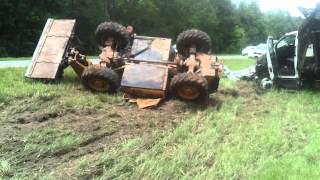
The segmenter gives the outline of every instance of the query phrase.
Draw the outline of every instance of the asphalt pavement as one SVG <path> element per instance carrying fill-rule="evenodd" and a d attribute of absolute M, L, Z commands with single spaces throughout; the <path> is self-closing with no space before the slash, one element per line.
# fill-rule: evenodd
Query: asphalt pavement
<path fill-rule="evenodd" d="M 30 65 L 31 61 L 31 60 L 22 59 L 20 60 L 4 61 L 0 61 L 0 68 L 17 68 L 22 67 L 20 68 L 28 67 Z M 97 59 L 91 59 L 89 60 L 93 62 L 94 63 L 98 63 L 99 60 Z"/>
<path fill-rule="evenodd" d="M 15 67 L 13 68 L 22 67 L 27 67 L 31 62 L 31 60 L 17 60 L 13 61 L 0 61 L 0 68 L 4 68 Z"/>

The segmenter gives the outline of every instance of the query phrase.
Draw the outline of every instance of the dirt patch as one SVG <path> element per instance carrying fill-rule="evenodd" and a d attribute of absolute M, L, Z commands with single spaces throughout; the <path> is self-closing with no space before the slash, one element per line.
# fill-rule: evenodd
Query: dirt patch
<path fill-rule="evenodd" d="M 18 174 L 29 172 L 30 173 L 36 173 L 40 171 L 49 172 L 62 164 L 67 164 L 82 157 L 102 152 L 106 149 L 110 149 L 115 146 L 119 145 L 125 141 L 137 137 L 143 137 L 146 139 L 157 131 L 167 131 L 176 127 L 185 119 L 199 111 L 206 110 L 201 106 L 191 103 L 187 103 L 175 100 L 164 101 L 160 106 L 152 109 L 139 110 L 135 105 L 124 103 L 106 104 L 98 109 L 92 107 L 76 108 L 68 108 L 59 105 L 59 100 L 43 97 L 39 102 L 31 103 L 35 100 L 26 99 L 18 100 L 2 110 L 1 109 L 0 126 L 0 150 L 3 155 L 0 155 L 0 159 L 8 159 Z M 244 97 L 244 103 L 258 103 L 258 96 L 261 92 L 246 83 L 239 82 L 236 89 L 226 88 L 220 90 L 211 96 L 208 107 L 215 111 L 220 110 L 226 97 L 237 98 Z M 28 135 L 34 133 L 38 133 L 41 137 L 33 136 L 38 140 L 28 139 Z M 41 134 L 41 131 L 56 130 L 57 134 Z M 30 149 L 34 151 L 26 152 L 26 149 Z M 45 149 L 50 146 L 53 149 Z"/>
<path fill-rule="evenodd" d="M 268 111 L 267 107 L 273 108 L 268 104 L 268 102 L 263 101 L 261 97 L 269 91 L 265 90 L 264 90 L 260 88 L 255 83 L 251 82 L 246 82 L 240 81 L 236 83 L 238 91 L 237 90 L 238 95 L 234 97 L 241 98 L 242 104 L 241 102 L 242 106 L 237 113 L 238 116 L 252 116 L 252 118 L 249 118 L 247 122 L 250 123 L 250 120 L 257 116 L 262 115 L 262 116 L 267 114 L 270 113 L 271 109 L 269 110 Z"/>
<path fill-rule="evenodd" d="M 188 104 L 175 100 L 168 101 L 163 103 L 158 108 L 140 110 L 134 105 L 129 104 L 107 105 L 99 109 L 89 107 L 76 109 L 77 108 L 54 108 L 51 112 L 47 109 L 52 100 L 44 99 L 49 102 L 43 102 L 33 105 L 24 105 L 30 103 L 28 100 L 22 100 L 11 107 L 6 108 L 2 113 L 3 115 L 0 120 L 0 134 L 2 137 L 0 140 L 0 146 L 5 147 L 0 149 L 5 154 L 0 156 L 3 159 L 12 159 L 12 153 L 16 153 L 15 160 L 11 161 L 13 167 L 17 167 L 16 173 L 24 173 L 28 168 L 28 172 L 49 171 L 61 164 L 86 155 L 94 153 L 101 152 L 106 148 L 110 148 L 119 144 L 129 139 L 136 137 L 147 136 L 157 131 L 167 130 L 178 126 L 184 118 L 199 110 L 199 107 L 193 104 Z M 36 141 L 41 148 L 55 144 L 55 139 L 68 136 L 70 132 L 82 138 L 80 142 L 69 147 L 52 149 L 46 150 L 46 153 L 34 152 L 25 152 L 30 145 L 25 140 L 29 134 L 30 134 L 52 129 L 56 130 L 61 133 L 51 138 L 44 137 L 47 135 L 38 134 L 44 138 Z M 31 106 L 35 106 L 35 108 L 30 108 Z M 27 141 L 33 142 L 33 139 Z"/>
<path fill-rule="evenodd" d="M 226 88 L 219 91 L 218 94 L 225 96 L 240 97 L 249 97 L 253 95 L 262 95 L 266 93 L 267 91 L 262 89 L 255 85 L 255 83 L 251 82 L 246 82 L 240 81 L 236 83 L 236 89 L 234 88 Z"/>

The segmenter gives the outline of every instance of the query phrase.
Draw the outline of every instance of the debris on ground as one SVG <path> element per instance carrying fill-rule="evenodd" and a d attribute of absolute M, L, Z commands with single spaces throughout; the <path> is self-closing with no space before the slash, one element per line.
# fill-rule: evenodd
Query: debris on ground
<path fill-rule="evenodd" d="M 255 72 L 255 66 L 252 66 L 241 70 L 233 71 L 228 68 L 228 66 L 224 65 L 223 70 L 224 68 L 224 74 L 229 78 L 227 79 L 234 80 L 254 80 Z"/>

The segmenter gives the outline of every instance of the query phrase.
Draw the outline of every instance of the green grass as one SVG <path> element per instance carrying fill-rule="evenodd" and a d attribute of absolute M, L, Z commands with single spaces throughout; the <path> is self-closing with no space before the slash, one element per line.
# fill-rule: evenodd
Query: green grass
<path fill-rule="evenodd" d="M 25 60 L 31 60 L 31 57 L 0 57 L 0 61 L 10 61 Z"/>
<path fill-rule="evenodd" d="M 11 166 L 8 161 L 4 160 L 0 160 L 0 178 L 3 177 L 12 175 L 13 171 L 11 167 Z"/>
<path fill-rule="evenodd" d="M 51 129 L 45 129 L 28 134 L 22 139 L 25 144 L 23 149 L 25 156 L 29 156 L 33 155 L 38 158 L 49 154 L 56 154 L 62 152 L 69 151 L 76 147 L 78 147 L 84 140 L 88 138 L 89 137 L 85 137 L 79 136 L 79 135 L 72 132 L 62 131 L 58 129 L 53 129 L 49 128 Z M 50 142 L 50 144 L 47 143 Z"/>
<path fill-rule="evenodd" d="M 63 81 L 59 82 L 45 83 L 38 81 L 34 81 L 24 77 L 24 74 L 26 69 L 22 68 L 7 68 L 5 69 L 0 69 L 0 76 L 6 78 L 2 78 L 0 85 L 0 102 L 5 103 L 9 103 L 16 99 L 26 98 L 35 102 L 49 101 L 53 99 L 62 98 L 61 104 L 53 104 L 48 108 L 63 105 L 69 107 L 85 107 L 90 106 L 95 107 L 99 107 L 106 102 L 111 103 L 116 103 L 121 101 L 121 96 L 111 96 L 91 93 L 90 91 L 82 91 L 83 88 L 80 81 L 76 76 L 72 69 L 68 68 L 65 72 L 65 77 Z"/>
<path fill-rule="evenodd" d="M 31 57 L 0 57 L 0 61 L 13 61 L 26 60 L 30 60 L 33 58 Z M 88 56 L 89 59 L 96 59 L 100 57 L 97 56 Z"/>
<path fill-rule="evenodd" d="M 40 123 L 45 123 L 51 116 L 58 117 L 62 114 L 70 112 L 77 113 L 86 112 L 86 109 L 106 110 L 115 105 L 120 105 L 124 104 L 121 94 L 116 95 L 98 94 L 87 91 L 83 88 L 80 81 L 76 76 L 72 69 L 67 69 L 65 73 L 65 78 L 60 82 L 43 83 L 43 82 L 29 80 L 23 76 L 26 69 L 22 68 L 7 68 L 5 69 L 0 69 L 0 76 L 3 77 L 0 82 L 0 111 L 1 115 L 0 120 L 0 179 L 10 177 L 17 179 L 30 177 L 26 179 L 41 178 L 48 172 L 42 172 L 43 167 L 28 167 L 31 165 L 24 165 L 23 160 L 28 162 L 32 159 L 55 159 L 50 157 L 52 157 L 72 151 L 102 135 L 100 132 L 89 133 L 85 131 L 83 132 L 76 129 L 71 129 L 72 124 L 67 128 L 58 124 L 53 127 L 53 124 L 34 129 L 30 129 L 32 123 L 37 126 Z M 16 131 L 8 131 L 13 126 L 20 123 L 27 125 L 29 130 L 22 129 L 23 134 Z M 113 133 L 113 127 L 104 127 L 102 131 Z M 37 174 L 30 173 L 30 169 L 34 171 L 37 169 Z M 81 118 L 81 114 L 74 114 Z"/>
<path fill-rule="evenodd" d="M 248 67 L 252 66 L 256 64 L 256 60 L 254 59 L 250 59 L 246 57 L 240 56 L 221 56 L 220 60 L 221 58 L 226 66 L 232 70 L 239 70 L 244 69 Z"/>
<path fill-rule="evenodd" d="M 174 130 L 160 135 L 152 140 L 136 139 L 125 143 L 120 149 L 108 150 L 99 158 L 105 169 L 103 179 L 111 178 L 126 179 L 138 179 L 142 178 L 151 179 L 277 179 L 318 179 L 320 175 L 320 110 L 320 99 L 317 92 L 303 92 L 289 93 L 285 91 L 273 91 L 261 96 L 251 95 L 241 96 L 237 98 L 227 97 L 223 100 L 223 107 L 217 112 L 210 108 L 206 111 L 200 112 L 185 120 L 181 126 Z"/>
<path fill-rule="evenodd" d="M 200 110 L 186 118 L 177 128 L 163 132 L 156 131 L 150 136 L 137 138 L 122 142 L 112 148 L 106 147 L 104 151 L 84 156 L 45 172 L 40 171 L 35 175 L 30 174 L 22 177 L 44 177 L 48 179 L 57 179 L 66 178 L 65 174 L 73 177 L 91 177 L 103 179 L 265 179 L 270 180 L 279 179 L 320 179 L 320 99 L 319 92 L 306 90 L 291 93 L 285 90 L 273 90 L 263 93 L 254 89 L 253 84 L 235 82 L 222 78 L 221 85 L 221 92 L 212 96 L 218 105 L 221 100 L 221 106 L 211 106 L 204 110 Z M 20 111 L 32 108 L 36 112 L 43 100 L 54 99 L 59 100 L 47 106 L 51 108 L 68 107 L 78 108 L 89 107 L 103 108 L 104 103 L 116 104 L 121 102 L 121 96 L 114 96 L 94 94 L 81 90 L 80 82 L 76 80 L 72 71 L 67 71 L 66 80 L 58 84 L 45 84 L 28 80 L 23 78 L 23 69 L 0 69 L 0 76 L 5 78 L 0 83 L 0 110 L 20 106 Z M 83 141 L 91 137 L 79 136 L 74 132 L 62 131 L 54 129 L 42 129 L 23 137 L 24 151 L 18 153 L 18 157 L 34 156 L 38 157 L 64 149 L 75 148 Z M 27 168 L 13 166 L 14 158 L 10 158 L 10 153 L 0 148 L 6 158 L 0 157 L 0 177 L 12 174 L 16 168 Z M 252 64 L 251 60 L 231 60 L 224 61 L 233 70 L 239 69 Z M 33 104 L 15 104 L 16 99 L 24 99 L 28 102 L 40 102 Z M 47 140 L 51 144 L 46 144 Z"/>

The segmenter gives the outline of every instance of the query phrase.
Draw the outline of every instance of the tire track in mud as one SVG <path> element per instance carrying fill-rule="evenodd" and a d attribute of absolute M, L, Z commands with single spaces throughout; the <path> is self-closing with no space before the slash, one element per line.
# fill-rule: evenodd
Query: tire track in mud
<path fill-rule="evenodd" d="M 156 109 L 139 110 L 134 106 L 128 104 L 117 106 L 107 105 L 99 110 L 92 108 L 86 108 L 76 109 L 72 108 L 60 110 L 60 109 L 48 112 L 47 108 L 48 104 L 42 102 L 37 104 L 37 110 L 30 110 L 31 108 L 21 105 L 31 103 L 25 100 L 15 103 L 15 106 L 4 108 L 3 115 L 0 119 L 0 125 L 1 135 L 4 135 L 0 142 L 0 145 L 6 144 L 6 148 L 0 148 L 4 154 L 1 158 L 9 159 L 12 153 L 17 153 L 16 160 L 12 162 L 13 167 L 17 167 L 17 173 L 21 173 L 27 170 L 31 172 L 37 172 L 41 170 L 49 171 L 55 168 L 59 165 L 92 153 L 103 152 L 105 148 L 110 148 L 119 144 L 128 139 L 140 136 L 147 136 L 155 131 L 167 130 L 178 126 L 183 119 L 189 115 L 197 111 L 197 107 L 177 101 L 170 101 L 166 102 Z M 72 147 L 57 150 L 53 149 L 40 155 L 34 154 L 24 154 L 24 150 L 26 143 L 24 139 L 28 134 L 33 133 L 41 132 L 48 129 L 56 129 L 63 134 L 65 132 L 70 132 L 84 137 L 79 144 Z M 43 146 L 49 145 L 53 143 L 55 137 L 51 137 L 53 138 L 38 142 Z"/>
<path fill-rule="evenodd" d="M 135 106 L 127 104 L 114 105 L 108 104 L 98 109 L 90 107 L 80 108 L 67 108 L 59 107 L 49 111 L 47 107 L 53 104 L 59 104 L 57 98 L 53 98 L 43 102 L 36 103 L 36 109 L 31 108 L 34 100 L 26 99 L 18 100 L 1 109 L 0 126 L 0 134 L 2 138 L 0 141 L 0 146 L 5 144 L 7 148 L 0 148 L 4 155 L 0 155 L 0 158 L 9 158 L 16 153 L 17 160 L 13 162 L 13 167 L 17 168 L 17 173 L 25 171 L 35 173 L 41 170 L 48 172 L 56 168 L 62 164 L 67 164 L 84 156 L 102 152 L 106 149 L 110 149 L 114 146 L 118 146 L 126 140 L 138 137 L 146 137 L 146 139 L 155 131 L 166 131 L 177 127 L 185 119 L 190 117 L 198 111 L 204 111 L 199 106 L 174 100 L 167 101 L 158 107 L 153 109 L 138 110 Z M 82 138 L 80 142 L 69 148 L 57 149 L 53 149 L 39 156 L 35 154 L 23 154 L 26 142 L 23 141 L 24 137 L 31 133 L 36 133 L 48 129 L 57 129 L 62 136 L 66 135 L 70 132 Z M 246 97 L 248 102 L 258 94 L 263 93 L 249 86 L 245 83 L 239 83 L 237 88 L 223 88 L 211 97 L 209 104 L 210 111 L 219 111 L 223 105 L 224 98 L 229 97 L 233 98 Z M 54 141 L 56 137 L 52 137 L 51 139 L 38 142 L 44 146 L 49 145 Z"/>

